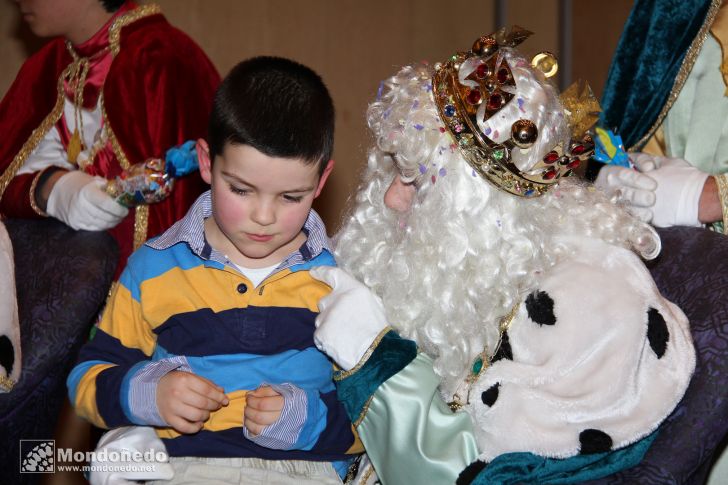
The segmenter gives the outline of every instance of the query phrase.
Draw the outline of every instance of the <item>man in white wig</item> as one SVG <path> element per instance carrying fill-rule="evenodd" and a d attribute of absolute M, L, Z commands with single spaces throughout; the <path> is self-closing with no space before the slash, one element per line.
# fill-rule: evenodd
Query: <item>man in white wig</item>
<path fill-rule="evenodd" d="M 382 483 L 574 483 L 598 478 L 639 463 L 655 436 L 655 431 L 683 397 L 696 363 L 688 322 L 681 310 L 661 296 L 640 258 L 651 259 L 660 252 L 660 240 L 654 230 L 609 201 L 599 192 L 566 176 L 594 150 L 588 130 L 593 109 L 584 87 L 571 89 L 560 97 L 544 77 L 555 71 L 555 60 L 545 53 L 530 63 L 513 48 L 530 33 L 516 28 L 479 38 L 469 52 L 457 54 L 444 63 L 407 66 L 383 83 L 367 114 L 376 141 L 369 154 L 368 167 L 353 210 L 337 237 L 337 257 L 343 269 L 331 268 L 311 271 L 335 290 L 321 301 L 315 341 L 343 369 L 336 376 L 338 390 Z"/>

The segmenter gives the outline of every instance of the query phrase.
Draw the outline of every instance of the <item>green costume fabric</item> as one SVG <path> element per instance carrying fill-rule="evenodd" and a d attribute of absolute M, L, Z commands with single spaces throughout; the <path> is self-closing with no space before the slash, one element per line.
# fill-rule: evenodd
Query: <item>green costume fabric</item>
<path fill-rule="evenodd" d="M 695 167 L 710 174 L 719 174 L 728 172 L 728 97 L 724 96 L 725 85 L 721 73 L 717 67 L 722 64 L 722 51 L 719 43 L 712 35 L 708 35 L 695 63 L 681 91 L 662 124 L 667 154 L 687 160 Z"/>
<path fill-rule="evenodd" d="M 568 459 L 550 459 L 541 457 L 528 453 L 512 453 L 499 456 L 484 469 L 471 483 L 475 485 L 515 485 L 520 483 L 557 484 L 575 484 L 604 477 L 623 469 L 635 466 L 640 462 L 656 437 L 659 431 L 656 431 L 641 440 L 629 446 L 610 452 L 576 456 Z"/>
<path fill-rule="evenodd" d="M 626 148 L 632 148 L 643 138 L 655 123 L 672 90 L 686 54 L 701 30 L 711 5 L 711 0 L 637 0 L 628 19 L 613 58 L 601 103 L 602 107 L 601 123 L 608 128 L 617 129 L 623 140 Z"/>

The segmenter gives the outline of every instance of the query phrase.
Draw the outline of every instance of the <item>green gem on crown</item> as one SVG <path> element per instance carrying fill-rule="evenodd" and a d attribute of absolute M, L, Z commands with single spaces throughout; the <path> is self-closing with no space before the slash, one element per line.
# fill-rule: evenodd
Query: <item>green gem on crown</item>
<path fill-rule="evenodd" d="M 505 149 L 501 148 L 497 149 L 496 149 L 492 152 L 495 159 L 500 162 L 505 158 Z"/>

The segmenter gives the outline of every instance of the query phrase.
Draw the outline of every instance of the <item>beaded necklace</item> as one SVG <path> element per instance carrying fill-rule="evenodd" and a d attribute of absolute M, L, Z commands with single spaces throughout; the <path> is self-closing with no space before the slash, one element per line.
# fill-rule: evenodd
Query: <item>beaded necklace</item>
<path fill-rule="evenodd" d="M 499 339 L 494 352 L 490 355 L 486 345 L 481 353 L 478 354 L 474 360 L 468 375 L 453 395 L 452 401 L 447 404 L 454 413 L 469 404 L 470 391 L 473 383 L 477 381 L 482 373 L 491 365 L 493 356 L 495 356 L 499 350 L 503 341 L 503 334 L 509 329 L 512 322 L 520 307 L 520 303 L 516 303 L 507 315 L 502 318 L 499 325 Z M 465 388 L 463 392 L 466 398 L 464 403 L 460 395 L 461 389 L 464 383 Z"/>

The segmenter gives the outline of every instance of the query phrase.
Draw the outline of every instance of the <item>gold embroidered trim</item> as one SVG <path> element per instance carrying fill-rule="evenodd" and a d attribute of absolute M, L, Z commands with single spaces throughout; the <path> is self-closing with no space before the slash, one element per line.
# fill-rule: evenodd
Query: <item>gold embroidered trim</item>
<path fill-rule="evenodd" d="M 143 18 L 153 15 L 161 13 L 161 8 L 155 4 L 151 4 L 139 7 L 117 18 L 109 29 L 109 43 L 112 55 L 115 57 L 119 54 L 121 48 L 120 44 L 121 30 L 126 26 Z M 109 121 L 104 104 L 103 93 L 100 98 L 100 103 L 105 131 L 114 153 L 122 169 L 127 170 L 130 165 L 128 158 L 121 147 Z M 135 250 L 142 246 L 147 237 L 149 210 L 147 205 L 136 206 L 135 213 L 133 248 Z"/>
<path fill-rule="evenodd" d="M 645 133 L 641 139 L 632 146 L 627 149 L 631 152 L 641 148 L 662 124 L 669 111 L 676 100 L 695 62 L 709 32 L 711 26 L 722 4 L 722 0 L 712 0 L 711 5 L 709 9 L 705 20 L 698 34 L 691 44 L 676 77 L 674 84 L 666 102 L 652 127 Z"/>
<path fill-rule="evenodd" d="M 718 175 L 714 175 L 714 176 L 718 190 L 722 211 L 723 234 L 728 234 L 728 174 L 722 174 Z"/>
<path fill-rule="evenodd" d="M 39 171 L 33 179 L 30 187 L 29 194 L 29 200 L 31 208 L 39 215 L 44 217 L 48 217 L 48 214 L 40 208 L 37 204 L 36 195 L 37 185 L 40 179 L 49 167 L 45 169 L 40 171 Z"/>
<path fill-rule="evenodd" d="M 462 381 L 466 385 L 465 392 L 465 403 L 459 394 L 462 384 L 459 385 L 454 394 L 451 401 L 447 403 L 451 410 L 455 412 L 470 404 L 469 399 L 471 387 L 491 365 L 493 357 L 498 353 L 503 341 L 503 334 L 509 330 L 512 323 L 520 308 L 520 301 L 511 308 L 508 314 L 503 317 L 499 324 L 499 339 L 492 354 L 490 354 L 486 345 L 481 353 L 478 354 L 472 364 L 468 376 Z M 479 363 L 480 368 L 476 371 L 474 370 Z"/>
<path fill-rule="evenodd" d="M 360 369 L 365 364 L 376 348 L 379 344 L 383 337 L 391 330 L 392 330 L 391 326 L 386 326 L 377 336 L 359 361 L 353 368 L 347 371 L 339 371 L 335 373 L 333 379 L 336 381 L 340 381 L 352 375 Z"/>
<path fill-rule="evenodd" d="M 35 128 L 31 134 L 6 170 L 0 176 L 0 199 L 10 182 L 15 176 L 17 172 L 22 166 L 28 157 L 36 148 L 46 134 L 60 118 L 63 112 L 65 93 L 63 87 L 64 79 L 73 73 L 77 67 L 77 64 L 71 63 L 62 72 L 57 83 L 57 97 L 55 105 L 51 111 L 36 129 Z"/>
<path fill-rule="evenodd" d="M 99 104 L 102 112 L 103 124 L 106 136 L 110 143 L 115 156 L 120 165 L 123 170 L 127 170 L 130 166 L 130 163 L 119 143 L 109 121 L 105 107 L 105 100 L 102 92 L 99 99 Z"/>
<path fill-rule="evenodd" d="M 9 378 L 4 376 L 0 376 L 0 387 L 4 388 L 7 392 L 11 391 L 15 385 L 15 381 Z"/>
<path fill-rule="evenodd" d="M 371 463 L 367 464 L 369 465 L 361 481 L 362 484 L 366 485 L 371 477 L 374 471 L 374 467 Z"/>
<path fill-rule="evenodd" d="M 367 413 L 374 396 L 372 395 L 367 401 L 363 407 L 361 412 L 359 416 L 355 422 L 354 421 L 353 425 L 356 429 L 361 423 L 365 417 Z"/>
<path fill-rule="evenodd" d="M 139 205 L 135 208 L 134 239 L 133 248 L 135 250 L 142 246 L 146 240 L 148 227 L 149 206 L 145 204 Z"/>
<path fill-rule="evenodd" d="M 150 4 L 144 6 L 138 7 L 128 13 L 122 15 L 117 18 L 109 29 L 109 42 L 112 54 L 115 57 L 120 52 L 120 36 L 122 28 L 136 21 L 148 16 L 161 13 L 161 8 L 155 4 Z"/>

